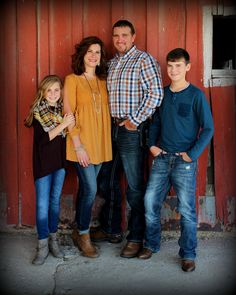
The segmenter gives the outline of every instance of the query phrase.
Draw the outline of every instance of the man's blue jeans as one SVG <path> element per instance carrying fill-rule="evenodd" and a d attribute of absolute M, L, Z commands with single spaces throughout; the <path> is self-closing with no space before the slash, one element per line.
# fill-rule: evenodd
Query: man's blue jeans
<path fill-rule="evenodd" d="M 122 216 L 121 204 L 122 202 L 120 186 L 120 173 L 122 169 L 121 161 L 119 156 L 115 148 L 113 148 L 113 160 L 108 162 L 104 162 L 98 176 L 98 192 L 100 197 L 104 198 L 105 202 L 102 208 L 100 219 L 101 229 L 105 232 L 111 234 L 121 234 L 122 230 L 121 228 Z"/>
<path fill-rule="evenodd" d="M 131 209 L 128 225 L 129 234 L 127 236 L 127 241 L 138 242 L 142 242 L 144 237 L 145 222 L 144 213 L 144 195 L 145 191 L 144 174 L 144 156 L 145 150 L 141 147 L 140 142 L 140 130 L 129 131 L 123 126 L 113 126 L 113 143 L 121 160 L 128 184 L 126 195 L 127 201 Z"/>
<path fill-rule="evenodd" d="M 55 233 L 57 230 L 59 218 L 60 208 L 60 198 L 65 176 L 65 169 L 61 169 L 57 170 L 50 174 L 46 176 L 39 178 L 35 180 L 36 198 L 36 224 L 38 235 L 38 239 L 44 239 L 48 237 L 50 233 Z"/>
<path fill-rule="evenodd" d="M 76 220 L 77 224 L 80 234 L 89 232 L 89 226 L 91 218 L 91 213 L 94 200 L 96 195 L 97 189 L 97 176 L 101 167 L 101 164 L 95 165 L 91 164 L 87 167 L 82 167 L 79 163 L 75 163 L 77 173 L 79 180 L 79 188 L 77 196 L 76 205 Z"/>
<path fill-rule="evenodd" d="M 196 256 L 197 238 L 197 225 L 195 197 L 196 187 L 196 178 L 197 162 L 195 161 L 189 163 L 184 161 L 182 157 L 174 154 L 169 153 L 167 154 L 162 154 L 156 157 L 153 162 L 145 196 L 145 213 L 146 227 L 144 248 L 145 247 L 155 252 L 159 251 L 161 239 L 161 211 L 162 205 L 172 185 L 178 198 L 178 211 L 181 215 L 180 221 L 181 231 L 181 235 L 179 241 L 180 248 L 179 253 L 180 257 L 184 259 L 190 259 L 194 260 Z"/>

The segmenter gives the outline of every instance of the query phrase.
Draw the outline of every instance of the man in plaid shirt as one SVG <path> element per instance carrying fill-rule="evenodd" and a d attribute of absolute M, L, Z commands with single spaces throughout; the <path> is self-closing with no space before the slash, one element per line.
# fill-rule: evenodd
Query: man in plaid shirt
<path fill-rule="evenodd" d="M 144 172 L 144 158 L 145 150 L 143 147 L 143 125 L 147 126 L 147 121 L 152 115 L 157 107 L 161 104 L 163 96 L 163 89 L 159 64 L 156 61 L 151 55 L 143 51 L 138 50 L 134 44 L 135 36 L 135 31 L 133 26 L 128 20 L 120 20 L 113 25 L 113 43 L 117 53 L 114 58 L 110 61 L 108 73 L 107 86 L 109 94 L 109 99 L 111 115 L 113 119 L 113 141 L 116 151 L 116 157 L 120 157 L 128 183 L 127 194 L 127 201 L 130 207 L 130 216 L 128 226 L 129 233 L 127 237 L 127 242 L 121 253 L 121 257 L 129 258 L 136 257 L 138 253 L 142 248 L 145 227 L 144 214 L 144 207 L 143 200 L 145 191 Z"/>

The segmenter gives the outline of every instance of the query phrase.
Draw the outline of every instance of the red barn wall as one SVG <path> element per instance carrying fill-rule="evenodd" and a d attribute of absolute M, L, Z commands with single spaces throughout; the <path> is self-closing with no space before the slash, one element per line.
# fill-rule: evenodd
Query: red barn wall
<path fill-rule="evenodd" d="M 104 41 L 109 58 L 114 52 L 111 40 L 111 28 L 113 23 L 122 17 L 128 19 L 135 25 L 137 34 L 136 44 L 140 49 L 149 51 L 161 64 L 164 85 L 168 83 L 165 67 L 165 58 L 168 51 L 176 47 L 184 47 L 189 51 L 192 63 L 192 68 L 187 78 L 193 83 L 204 90 L 209 100 L 211 93 L 211 101 L 216 130 L 214 140 L 215 197 L 216 203 L 217 220 L 223 223 L 235 223 L 235 218 L 229 217 L 229 200 L 235 200 L 236 192 L 234 172 L 235 166 L 235 141 L 236 136 L 235 111 L 235 87 L 204 89 L 202 80 L 203 74 L 202 7 L 209 1 L 159 0 L 103 0 L 99 1 L 89 0 L 43 0 L 39 1 L 27 0 L 1 1 L 0 14 L 0 23 L 1 33 L 0 37 L 1 95 L 0 138 L 1 147 L 0 156 L 0 178 L 1 222 L 8 224 L 29 225 L 35 225 L 35 197 L 32 173 L 32 130 L 24 127 L 23 122 L 36 91 L 39 82 L 45 75 L 55 73 L 63 77 L 71 72 L 71 55 L 74 49 L 74 45 L 84 37 L 90 35 L 96 35 Z M 77 181 L 73 167 L 70 167 L 63 191 L 66 210 L 71 212 L 76 195 L 77 187 Z M 206 149 L 199 160 L 199 168 L 197 194 L 197 199 L 206 194 L 206 188 L 208 153 Z M 67 206 L 65 199 L 69 200 Z M 227 177 L 222 177 L 222 172 Z M 214 5 L 215 1 L 210 1 Z"/>

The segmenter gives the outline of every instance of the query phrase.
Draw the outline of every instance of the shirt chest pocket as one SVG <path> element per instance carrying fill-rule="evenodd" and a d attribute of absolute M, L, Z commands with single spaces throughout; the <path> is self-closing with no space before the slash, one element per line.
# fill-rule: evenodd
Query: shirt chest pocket
<path fill-rule="evenodd" d="M 182 117 L 188 117 L 190 114 L 191 109 L 191 105 L 189 104 L 184 103 L 180 103 L 178 106 L 178 115 Z"/>

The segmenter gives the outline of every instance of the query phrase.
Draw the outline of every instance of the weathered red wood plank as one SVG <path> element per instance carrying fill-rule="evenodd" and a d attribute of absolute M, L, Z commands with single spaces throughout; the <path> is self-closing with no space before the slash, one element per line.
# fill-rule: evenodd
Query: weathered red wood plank
<path fill-rule="evenodd" d="M 211 93 L 215 128 L 214 141 L 214 155 L 215 177 L 216 206 L 217 212 L 217 217 L 226 224 L 232 222 L 231 219 L 236 214 L 232 210 L 230 203 L 231 199 L 236 197 L 236 185 L 235 176 L 236 158 L 235 154 L 236 140 L 236 86 L 230 86 L 228 87 L 217 87 L 211 88 Z"/>
<path fill-rule="evenodd" d="M 17 138 L 17 76 L 17 54 L 16 31 L 16 22 L 15 18 L 16 14 L 16 5 L 9 1 L 5 1 L 1 3 L 0 16 L 0 25 L 1 29 L 0 40 L 0 65 L 1 69 L 0 73 L 1 83 L 1 105 L 0 128 L 0 143 L 1 147 L 0 152 L 0 179 L 1 201 L 1 219 L 6 220 L 6 224 L 16 224 L 18 221 L 18 161 Z"/>
<path fill-rule="evenodd" d="M 37 53 L 36 24 L 36 4 L 32 1 L 28 0 L 23 2 L 17 1 L 17 30 L 18 54 L 17 58 L 18 62 L 17 67 L 17 78 L 18 82 L 17 89 L 17 119 L 18 141 L 17 145 L 18 153 L 18 161 L 19 165 L 18 169 L 19 189 L 19 211 L 21 215 L 19 217 L 20 223 L 25 224 L 34 224 L 35 220 L 35 202 L 33 181 L 32 172 L 32 131 L 25 128 L 23 124 L 26 115 L 28 114 L 29 106 L 33 100 L 36 92 L 37 82 L 37 58 L 36 51 Z"/>

